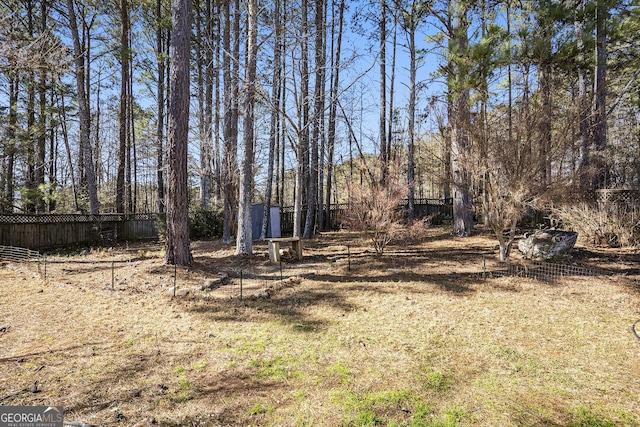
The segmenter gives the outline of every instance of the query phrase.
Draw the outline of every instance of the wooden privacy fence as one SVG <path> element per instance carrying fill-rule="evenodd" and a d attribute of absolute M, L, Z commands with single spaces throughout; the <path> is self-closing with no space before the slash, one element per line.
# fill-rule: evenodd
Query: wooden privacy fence
<path fill-rule="evenodd" d="M 38 249 L 77 245 L 78 244 L 95 244 L 113 241 L 157 239 L 159 235 L 157 227 L 157 222 L 160 216 L 152 213 L 142 214 L 103 214 L 99 215 L 77 214 L 51 214 L 43 215 L 15 214 L 0 214 L 0 245 Z"/>

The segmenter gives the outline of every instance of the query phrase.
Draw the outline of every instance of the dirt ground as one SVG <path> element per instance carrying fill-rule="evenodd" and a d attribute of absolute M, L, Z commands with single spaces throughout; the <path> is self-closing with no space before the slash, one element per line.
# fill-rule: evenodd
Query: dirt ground
<path fill-rule="evenodd" d="M 65 420 L 99 425 L 228 426 L 261 425 L 293 426 L 388 425 L 579 426 L 640 425 L 640 343 L 631 328 L 640 317 L 640 255 L 637 249 L 577 248 L 570 263 L 584 268 L 589 277 L 567 276 L 544 281 L 505 275 L 506 267 L 496 261 L 497 243 L 482 230 L 470 238 L 452 238 L 447 229 L 435 227 L 418 236 L 391 243 L 384 256 L 376 256 L 358 235 L 347 232 L 326 233 L 304 243 L 304 260 L 285 259 L 281 265 L 270 263 L 265 242 L 256 242 L 252 256 L 234 256 L 232 247 L 209 241 L 192 242 L 193 267 L 176 269 L 162 264 L 162 244 L 152 243 L 81 249 L 72 253 L 51 253 L 40 263 L 0 265 L 0 405 L 64 405 Z M 524 264 L 515 253 L 514 262 Z"/>

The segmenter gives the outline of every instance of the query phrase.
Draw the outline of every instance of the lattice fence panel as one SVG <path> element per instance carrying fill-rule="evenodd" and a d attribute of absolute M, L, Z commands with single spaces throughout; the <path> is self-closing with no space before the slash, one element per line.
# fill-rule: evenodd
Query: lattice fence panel
<path fill-rule="evenodd" d="M 116 222 L 136 220 L 154 220 L 159 214 L 147 213 L 141 213 L 139 214 L 102 214 L 98 215 L 80 214 L 0 214 L 0 223 L 11 224 L 44 224 L 59 223 Z"/>

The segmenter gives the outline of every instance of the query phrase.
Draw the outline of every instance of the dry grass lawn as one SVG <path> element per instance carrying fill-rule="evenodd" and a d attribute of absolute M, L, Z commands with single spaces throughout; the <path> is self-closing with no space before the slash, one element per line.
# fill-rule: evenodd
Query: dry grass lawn
<path fill-rule="evenodd" d="M 305 243 L 305 259 L 300 262 L 283 262 L 283 271 L 268 262 L 266 244 L 257 243 L 253 257 L 234 257 L 233 249 L 214 242 L 193 242 L 194 266 L 187 270 L 162 266 L 162 245 L 152 244 L 97 249 L 47 257 L 46 280 L 37 274 L 36 265 L 0 265 L 0 405 L 64 405 L 65 420 L 99 425 L 220 426 L 631 426 L 640 425 L 640 344 L 631 327 L 640 317 L 640 268 L 638 252 L 580 247 L 573 262 L 610 272 L 589 277 L 565 277 L 549 282 L 499 275 L 494 239 L 483 233 L 464 239 L 451 238 L 443 228 L 433 228 L 422 238 L 392 244 L 383 257 L 375 257 L 353 233 L 328 233 Z M 197 288 L 221 272 L 229 274 L 229 283 L 211 292 Z M 483 254 L 487 260 L 487 278 L 483 280 Z M 243 299 L 239 298 L 241 275 Z M 178 296 L 173 298 L 174 279 Z"/>

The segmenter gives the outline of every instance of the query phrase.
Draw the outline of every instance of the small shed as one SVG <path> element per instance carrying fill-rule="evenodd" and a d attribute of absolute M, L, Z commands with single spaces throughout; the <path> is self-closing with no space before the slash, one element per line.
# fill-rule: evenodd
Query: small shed
<path fill-rule="evenodd" d="M 281 238 L 280 215 L 280 206 L 270 206 L 270 222 L 268 226 L 266 238 Z M 252 235 L 254 240 L 260 239 L 264 216 L 264 204 L 254 204 L 252 207 Z"/>

